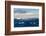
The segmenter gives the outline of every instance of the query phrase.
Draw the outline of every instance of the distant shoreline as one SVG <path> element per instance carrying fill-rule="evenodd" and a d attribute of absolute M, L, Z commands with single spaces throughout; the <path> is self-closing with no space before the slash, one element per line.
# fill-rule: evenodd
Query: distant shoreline
<path fill-rule="evenodd" d="M 15 13 L 14 16 L 14 18 L 22 19 L 21 18 L 23 19 L 24 18 L 39 18 L 39 14 L 29 13 L 22 13 L 24 14 L 19 13 Z"/>

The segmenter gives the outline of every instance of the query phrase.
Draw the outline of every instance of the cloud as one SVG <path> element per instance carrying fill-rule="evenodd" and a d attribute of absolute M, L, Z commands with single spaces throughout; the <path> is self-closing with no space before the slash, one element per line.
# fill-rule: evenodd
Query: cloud
<path fill-rule="evenodd" d="M 14 13 L 39 13 L 39 9 L 35 9 L 23 8 L 14 8 Z"/>

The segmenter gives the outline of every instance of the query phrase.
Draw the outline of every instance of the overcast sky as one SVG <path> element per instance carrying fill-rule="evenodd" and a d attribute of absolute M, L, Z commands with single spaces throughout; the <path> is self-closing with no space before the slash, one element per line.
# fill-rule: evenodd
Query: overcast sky
<path fill-rule="evenodd" d="M 14 13 L 39 13 L 39 9 L 35 9 L 23 8 L 14 8 Z"/>

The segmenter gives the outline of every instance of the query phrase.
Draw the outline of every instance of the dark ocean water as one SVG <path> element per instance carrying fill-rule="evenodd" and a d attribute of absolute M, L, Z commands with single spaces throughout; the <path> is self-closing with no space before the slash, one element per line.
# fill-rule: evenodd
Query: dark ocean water
<path fill-rule="evenodd" d="M 39 19 L 37 18 L 33 18 L 31 19 L 14 19 L 14 27 L 35 27 L 39 26 Z"/>

